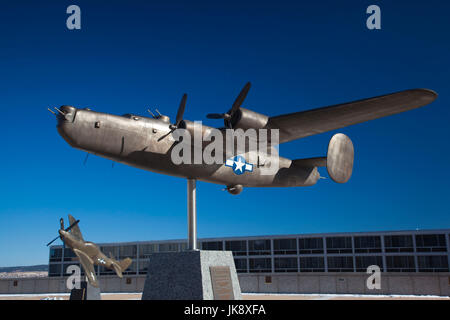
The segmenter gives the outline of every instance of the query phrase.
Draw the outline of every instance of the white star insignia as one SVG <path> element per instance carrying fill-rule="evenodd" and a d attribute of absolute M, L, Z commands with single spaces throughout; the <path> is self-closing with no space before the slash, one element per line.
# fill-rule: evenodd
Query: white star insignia
<path fill-rule="evenodd" d="M 235 171 L 239 170 L 241 172 L 243 171 L 243 167 L 245 164 L 245 162 L 242 162 L 240 157 L 239 156 L 238 161 L 235 161 L 236 166 Z"/>

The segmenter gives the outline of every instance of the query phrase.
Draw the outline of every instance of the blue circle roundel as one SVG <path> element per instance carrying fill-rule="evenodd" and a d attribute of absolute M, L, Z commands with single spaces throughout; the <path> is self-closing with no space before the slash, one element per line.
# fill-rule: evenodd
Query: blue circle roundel
<path fill-rule="evenodd" d="M 248 171 L 250 172 L 253 171 L 253 165 L 247 163 L 244 157 L 238 155 L 233 158 L 231 158 L 227 160 L 225 165 L 229 167 L 232 167 L 233 171 L 236 175 L 240 175 Z"/>

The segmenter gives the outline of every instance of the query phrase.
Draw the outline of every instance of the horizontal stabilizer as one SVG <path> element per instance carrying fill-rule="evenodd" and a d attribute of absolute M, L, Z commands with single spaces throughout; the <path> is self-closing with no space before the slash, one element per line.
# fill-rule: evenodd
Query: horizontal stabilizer
<path fill-rule="evenodd" d="M 329 143 L 327 155 L 327 167 L 328 173 L 332 180 L 338 183 L 346 183 L 350 178 L 352 174 L 354 158 L 354 148 L 352 142 L 349 137 L 343 134 L 339 133 L 334 135 L 331 139 Z"/>
<path fill-rule="evenodd" d="M 354 157 L 354 148 L 351 140 L 346 135 L 339 133 L 332 137 L 329 143 L 327 157 L 322 157 L 303 159 L 292 160 L 292 164 L 296 166 L 307 167 L 327 167 L 328 174 L 332 180 L 338 183 L 346 183 L 350 178 L 352 174 Z"/>
<path fill-rule="evenodd" d="M 128 269 L 132 262 L 132 259 L 128 258 L 126 258 L 120 261 L 114 261 L 114 264 L 113 262 L 112 266 L 118 277 L 122 278 L 123 277 L 122 273 Z"/>
<path fill-rule="evenodd" d="M 132 261 L 132 259 L 128 258 L 126 258 L 122 260 L 119 263 L 119 264 L 122 270 L 123 271 L 127 270 L 130 265 L 131 265 Z"/>

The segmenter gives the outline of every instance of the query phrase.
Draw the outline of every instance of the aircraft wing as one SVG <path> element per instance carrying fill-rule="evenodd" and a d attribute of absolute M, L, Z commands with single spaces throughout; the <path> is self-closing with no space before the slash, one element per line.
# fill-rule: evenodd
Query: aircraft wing
<path fill-rule="evenodd" d="M 362 100 L 336 105 L 294 113 L 272 117 L 270 118 L 266 127 L 272 129 L 279 129 L 280 138 L 278 142 L 282 143 L 329 131 L 395 114 L 424 106 L 434 101 L 437 97 L 436 92 L 426 89 L 413 89 Z"/>
<path fill-rule="evenodd" d="M 74 252 L 77 256 L 78 257 L 88 279 L 90 284 L 93 286 L 98 288 L 98 281 L 96 276 L 92 259 L 87 255 L 83 252 L 77 249 L 73 249 Z"/>
<path fill-rule="evenodd" d="M 84 241 L 79 227 L 77 223 L 76 225 L 72 227 L 70 231 L 72 234 L 74 236 L 79 239 L 79 240 Z M 76 221 L 76 219 L 72 216 L 69 213 L 68 218 L 69 216 L 69 221 L 70 225 L 74 224 Z"/>

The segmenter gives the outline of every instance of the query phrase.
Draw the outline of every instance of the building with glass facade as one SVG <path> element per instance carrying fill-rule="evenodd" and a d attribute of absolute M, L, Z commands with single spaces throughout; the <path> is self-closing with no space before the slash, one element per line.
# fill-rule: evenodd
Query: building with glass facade
<path fill-rule="evenodd" d="M 199 239 L 198 247 L 204 250 L 228 250 L 233 252 L 236 268 L 239 275 L 264 273 L 273 275 L 291 273 L 333 273 L 348 272 L 353 273 L 366 272 L 368 265 L 378 265 L 382 272 L 397 273 L 428 273 L 449 272 L 450 229 L 436 230 L 344 233 L 237 237 Z M 124 273 L 126 275 L 145 276 L 149 255 L 156 252 L 173 252 L 186 250 L 186 240 L 167 240 L 165 241 L 145 241 L 121 243 L 107 243 L 99 244 L 102 252 L 117 259 L 132 258 L 133 262 Z M 71 249 L 60 245 L 50 247 L 49 264 L 49 277 L 67 276 L 66 270 L 68 266 L 79 263 Z M 100 278 L 104 276 L 113 275 L 115 271 L 96 266 L 96 271 Z"/>

